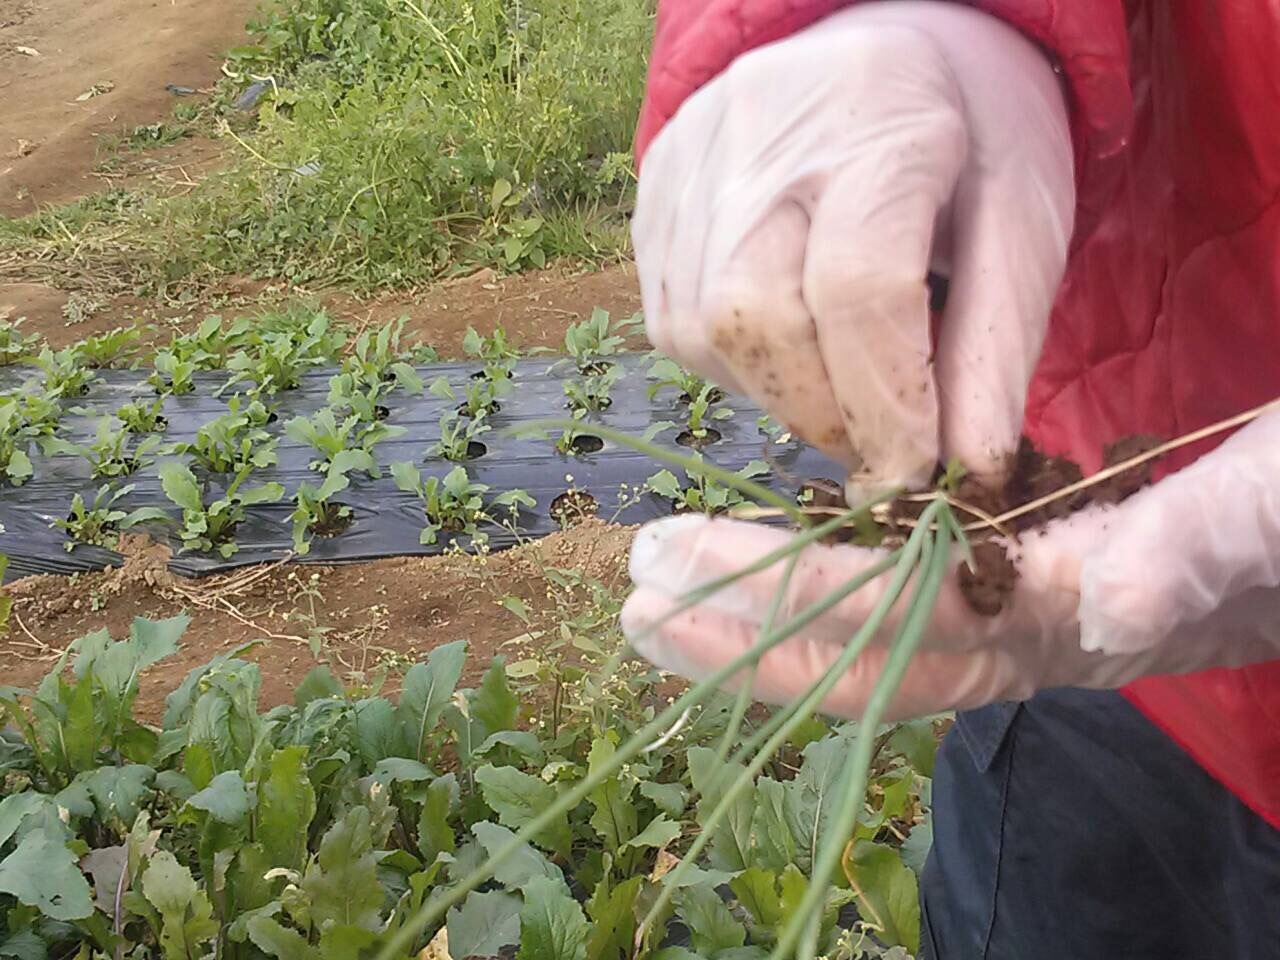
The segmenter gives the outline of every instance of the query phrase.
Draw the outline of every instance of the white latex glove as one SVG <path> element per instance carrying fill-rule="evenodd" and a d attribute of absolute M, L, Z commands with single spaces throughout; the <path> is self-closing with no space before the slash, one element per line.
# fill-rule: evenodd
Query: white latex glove
<path fill-rule="evenodd" d="M 1064 267 L 1073 222 L 1074 186 L 1068 121 L 1058 80 L 1043 54 L 1001 21 L 954 2 L 899 1 L 856 5 L 780 42 L 747 53 L 690 98 L 656 138 L 642 164 L 633 233 L 648 334 L 656 347 L 723 385 L 746 393 L 792 430 L 847 465 L 868 473 L 860 492 L 901 483 L 916 489 L 929 481 L 939 459 L 959 458 L 973 473 L 992 481 L 1019 438 L 1026 392 Z M 950 291 L 933 355 L 925 277 L 930 268 L 950 276 Z"/>
<path fill-rule="evenodd" d="M 1143 676 L 1239 666 L 1280 657 L 1280 410 L 1274 410 L 1192 465 L 1113 507 L 1094 507 L 1025 535 L 1012 551 L 1021 576 L 1005 611 L 994 617 L 979 616 L 962 599 L 954 573 L 947 578 L 929 627 L 890 712 L 893 719 L 1029 697 L 1039 689 L 1061 686 L 1113 688 Z M 738 583 L 650 631 L 686 592 L 746 566 L 785 543 L 788 533 L 751 524 L 696 516 L 665 520 L 642 529 L 632 550 L 631 573 L 638 587 L 623 611 L 623 627 L 637 650 L 659 666 L 698 680 L 725 665 L 755 644 L 785 567 L 782 563 Z M 794 700 L 824 674 L 878 599 L 878 580 L 763 657 L 753 688 L 756 698 L 778 704 Z M 881 552 L 862 548 L 814 546 L 803 552 L 775 624 L 783 621 L 875 563 Z M 881 670 L 897 618 L 891 619 L 830 695 L 823 709 L 840 716 L 859 717 Z"/>

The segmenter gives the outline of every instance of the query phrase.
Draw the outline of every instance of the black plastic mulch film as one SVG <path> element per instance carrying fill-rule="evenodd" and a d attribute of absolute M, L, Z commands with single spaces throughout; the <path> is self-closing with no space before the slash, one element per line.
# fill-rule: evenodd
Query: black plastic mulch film
<path fill-rule="evenodd" d="M 479 437 L 485 454 L 464 464 L 472 480 L 490 486 L 488 497 L 519 487 L 535 499 L 536 507 L 519 509 L 518 537 L 538 538 L 562 527 L 549 508 L 569 488 L 589 493 L 598 504 L 598 516 L 636 524 L 672 513 L 671 501 L 650 492 L 636 494 L 647 478 L 664 466 L 646 455 L 609 442 L 593 454 L 565 455 L 556 450 L 553 436 L 542 439 L 516 435 L 521 424 L 567 416 L 563 382 L 580 375 L 571 360 L 522 360 L 515 369 L 512 388 L 488 420 L 493 429 Z M 425 474 L 443 476 L 458 464 L 426 457 L 426 450 L 439 438 L 440 415 L 458 406 L 457 401 L 397 389 L 388 396 L 388 424 L 406 427 L 405 434 L 378 444 L 372 451 L 384 474 L 377 480 L 353 472 L 350 486 L 333 499 L 352 508 L 354 522 L 336 537 L 315 537 L 302 562 L 328 564 L 402 555 L 438 554 L 455 546 L 469 547 L 471 538 L 442 532 L 436 545 L 419 544 L 424 517 L 420 500 L 395 486 L 387 467 L 395 461 L 410 461 Z M 41 456 L 32 445 L 33 476 L 21 487 L 0 486 L 0 551 L 10 559 L 6 580 L 36 573 L 74 573 L 122 563 L 116 552 L 80 544 L 68 553 L 65 533 L 49 524 L 67 516 L 73 494 L 80 491 L 88 503 L 102 482 L 91 480 L 88 462 L 74 455 Z M 326 405 L 332 366 L 311 371 L 297 388 L 266 398 L 276 418 L 267 428 L 278 440 L 276 465 L 254 471 L 249 484 L 279 481 L 286 489 L 285 500 L 252 508 L 234 536 L 240 549 L 231 558 L 185 551 L 172 535 L 172 571 L 190 577 L 283 558 L 292 552 L 291 498 L 303 480 L 318 486 L 321 476 L 307 467 L 317 452 L 286 437 L 282 425 L 294 416 L 309 416 Z M 648 399 L 647 357 L 628 355 L 617 359 L 626 372 L 610 390 L 612 405 L 582 422 L 581 433 L 589 434 L 593 422 L 639 437 L 653 422 L 685 420 L 685 405 L 674 388 Z M 82 414 L 62 413 L 57 434 L 69 440 L 89 441 L 100 418 L 131 399 L 156 396 L 137 371 L 105 369 L 83 398 L 64 406 L 84 408 Z M 763 458 L 766 437 L 758 427 L 759 409 L 732 396 L 716 406 L 733 409 L 733 417 L 712 422 L 722 438 L 701 450 L 707 460 L 734 471 Z M 165 443 L 191 440 L 200 426 L 226 411 L 230 391 L 214 396 L 230 377 L 225 370 L 198 374 L 194 392 L 164 399 Z M 779 468 L 759 481 L 790 496 L 797 492 L 797 480 L 842 477 L 843 471 L 825 456 L 797 441 L 769 442 L 769 460 Z M 127 510 L 159 506 L 177 520 L 181 512 L 162 494 L 156 462 L 113 484 L 135 486 L 117 505 Z M 425 383 L 444 375 L 461 398 L 475 363 L 438 363 L 417 368 Z M 491 549 L 517 543 L 517 535 L 497 525 L 485 525 Z M 0 370 L 0 390 L 15 389 L 31 376 L 29 370 Z M 680 427 L 659 432 L 653 444 L 689 453 L 676 442 Z M 218 494 L 225 488 L 226 477 L 205 476 L 191 467 Z M 163 528 L 151 526 L 152 535 L 163 536 Z M 681 469 L 667 466 L 683 482 Z"/>

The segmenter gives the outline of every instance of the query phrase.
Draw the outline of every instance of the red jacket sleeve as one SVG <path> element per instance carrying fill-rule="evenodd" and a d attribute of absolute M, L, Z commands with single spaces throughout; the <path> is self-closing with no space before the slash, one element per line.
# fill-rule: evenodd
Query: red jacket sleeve
<path fill-rule="evenodd" d="M 1045 49 L 1060 67 L 1068 82 L 1080 208 L 1077 237 L 1082 219 L 1087 224 L 1120 165 L 1111 162 L 1125 146 L 1132 108 L 1128 66 L 1129 54 L 1123 0 L 979 0 L 972 5 L 1004 20 Z M 660 0 L 645 101 L 640 116 L 636 145 L 638 162 L 656 134 L 690 94 L 722 72 L 737 56 L 800 30 L 836 10 L 859 0 Z"/>

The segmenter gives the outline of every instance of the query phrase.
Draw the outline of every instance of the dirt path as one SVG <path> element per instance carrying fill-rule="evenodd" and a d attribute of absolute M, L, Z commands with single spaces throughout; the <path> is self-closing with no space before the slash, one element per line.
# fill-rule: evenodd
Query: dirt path
<path fill-rule="evenodd" d="M 259 4 L 255 0 L 0 0 L 0 215 L 30 214 L 40 204 L 65 201 L 99 190 L 103 184 L 93 173 L 97 158 L 97 136 L 119 132 L 169 116 L 174 99 L 166 83 L 198 89 L 215 81 L 224 51 L 245 40 L 243 25 Z M 81 101 L 76 99 L 96 86 L 111 89 Z"/>

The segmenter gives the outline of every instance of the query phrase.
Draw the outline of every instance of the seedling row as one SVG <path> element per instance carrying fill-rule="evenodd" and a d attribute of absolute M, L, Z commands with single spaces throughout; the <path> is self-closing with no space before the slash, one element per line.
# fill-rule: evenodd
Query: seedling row
<path fill-rule="evenodd" d="M 12 556 L 14 573 L 72 572 L 119 561 L 113 550 L 120 533 L 138 529 L 171 540 L 175 571 L 191 575 L 287 556 L 326 563 L 507 545 L 550 532 L 588 515 L 637 523 L 678 510 L 722 511 L 740 500 L 739 494 L 699 473 L 665 469 L 647 456 L 613 444 L 595 430 L 607 428 L 688 453 L 793 492 L 804 478 L 841 475 L 833 464 L 787 436 L 750 407 L 659 356 L 628 351 L 636 319 L 616 323 L 602 310 L 567 332 L 564 357 L 520 354 L 500 329 L 489 337 L 468 333 L 465 362 L 441 362 L 430 348 L 402 344 L 402 320 L 348 339 L 321 313 L 296 310 L 226 323 L 214 318 L 145 357 L 137 327 L 117 330 L 56 352 L 39 346 L 10 324 L 0 334 L 0 525 L 0 550 Z M 551 419 L 570 421 L 571 428 L 546 429 Z"/>

